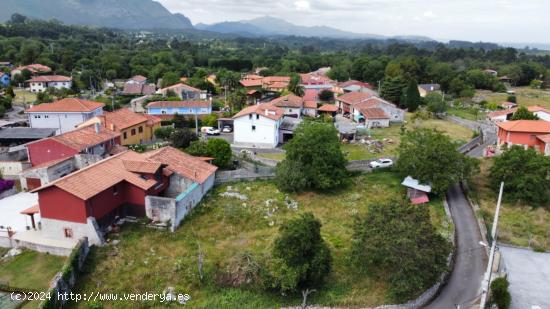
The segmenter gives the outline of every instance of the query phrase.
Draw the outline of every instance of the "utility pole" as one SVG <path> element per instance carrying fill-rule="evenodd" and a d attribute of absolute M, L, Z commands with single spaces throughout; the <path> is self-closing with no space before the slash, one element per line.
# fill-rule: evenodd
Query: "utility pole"
<path fill-rule="evenodd" d="M 486 272 L 483 279 L 482 284 L 482 292 L 480 305 L 480 309 L 484 309 L 487 299 L 488 292 L 490 287 L 492 269 L 494 260 L 494 256 L 496 248 L 497 238 L 497 228 L 500 209 L 502 198 L 503 192 L 504 182 L 501 183 L 498 200 L 494 219 L 491 234 L 492 241 L 489 259 Z"/>

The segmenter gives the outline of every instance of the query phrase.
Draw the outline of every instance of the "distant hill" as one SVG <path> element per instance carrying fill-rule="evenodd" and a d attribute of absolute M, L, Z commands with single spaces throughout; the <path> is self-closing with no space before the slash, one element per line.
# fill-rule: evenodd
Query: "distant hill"
<path fill-rule="evenodd" d="M 6 22 L 14 12 L 32 18 L 47 20 L 56 19 L 68 24 L 88 25 L 124 29 L 189 29 L 193 27 L 188 18 L 181 14 L 172 14 L 159 3 L 151 0 L 1 0 L 0 17 L 0 22 Z"/>

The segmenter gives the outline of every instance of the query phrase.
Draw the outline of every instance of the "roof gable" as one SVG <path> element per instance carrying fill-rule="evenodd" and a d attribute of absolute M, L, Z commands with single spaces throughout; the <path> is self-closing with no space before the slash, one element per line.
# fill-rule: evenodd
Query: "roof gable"
<path fill-rule="evenodd" d="M 64 99 L 50 103 L 44 103 L 37 105 L 35 105 L 25 111 L 28 113 L 39 112 L 80 112 L 86 113 L 95 111 L 96 109 L 103 108 L 104 104 L 103 103 L 85 100 L 74 98 L 64 98 Z"/>

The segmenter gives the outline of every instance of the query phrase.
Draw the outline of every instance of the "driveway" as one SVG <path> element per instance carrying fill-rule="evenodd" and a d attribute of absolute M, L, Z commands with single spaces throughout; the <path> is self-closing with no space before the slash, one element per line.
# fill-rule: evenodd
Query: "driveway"
<path fill-rule="evenodd" d="M 447 199 L 456 231 L 457 241 L 456 254 L 454 268 L 448 281 L 439 294 L 426 308 L 438 309 L 447 308 L 455 308 L 457 304 L 462 308 L 471 308 L 474 303 L 479 302 L 480 291 L 480 287 L 486 267 L 488 258 L 484 247 L 480 245 L 481 235 L 474 213 L 459 185 L 457 184 L 450 188 L 447 193 Z"/>
<path fill-rule="evenodd" d="M 515 309 L 534 308 L 550 308 L 550 253 L 537 253 L 530 250 L 517 248 L 508 247 L 500 245 L 499 249 L 502 255 L 504 265 L 508 273 L 508 279 L 510 283 L 509 290 L 512 297 L 512 304 L 511 308 Z"/>

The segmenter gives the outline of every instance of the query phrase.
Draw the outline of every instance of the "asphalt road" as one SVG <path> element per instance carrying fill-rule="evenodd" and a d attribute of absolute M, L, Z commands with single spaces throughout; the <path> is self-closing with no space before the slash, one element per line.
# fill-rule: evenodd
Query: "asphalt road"
<path fill-rule="evenodd" d="M 474 213 L 459 185 L 457 184 L 450 188 L 447 194 L 447 199 L 456 230 L 457 242 L 456 254 L 454 268 L 448 282 L 443 288 L 440 293 L 426 308 L 437 309 L 451 309 L 456 308 L 459 304 L 461 309 L 472 308 L 474 303 L 479 303 L 480 287 L 486 267 L 488 258 L 484 247 L 480 245 L 481 236 Z"/>

